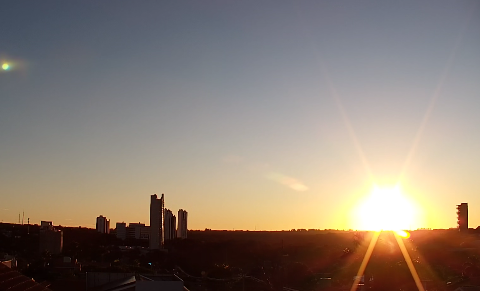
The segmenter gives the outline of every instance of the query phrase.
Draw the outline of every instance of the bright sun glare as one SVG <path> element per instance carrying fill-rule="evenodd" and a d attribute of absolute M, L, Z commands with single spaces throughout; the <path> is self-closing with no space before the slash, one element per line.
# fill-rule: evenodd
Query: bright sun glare
<path fill-rule="evenodd" d="M 358 225 L 359 229 L 380 231 L 381 230 L 390 230 L 399 231 L 407 229 L 410 229 L 415 221 L 415 207 L 402 193 L 400 188 L 398 185 L 391 188 L 382 188 L 375 186 L 368 197 L 360 203 L 357 215 Z"/>

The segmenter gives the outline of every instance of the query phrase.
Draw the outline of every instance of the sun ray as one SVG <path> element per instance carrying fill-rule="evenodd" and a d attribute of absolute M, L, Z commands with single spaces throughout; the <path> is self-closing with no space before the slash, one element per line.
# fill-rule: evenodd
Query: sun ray
<path fill-rule="evenodd" d="M 399 181 L 402 181 L 405 174 L 408 168 L 415 153 L 417 147 L 420 141 L 424 131 L 427 123 L 431 115 L 436 102 L 440 95 L 454 61 L 456 55 L 466 30 L 471 19 L 474 11 L 476 10 L 476 3 L 471 10 L 458 34 L 451 52 L 447 60 L 444 68 L 437 85 L 430 99 L 428 106 L 424 115 L 421 123 L 417 131 L 411 147 L 408 153 L 400 174 Z"/>
<path fill-rule="evenodd" d="M 356 291 L 362 275 L 363 275 L 366 267 L 369 261 L 378 239 L 380 232 L 374 232 L 368 248 L 363 259 L 356 276 L 351 288 L 350 291 Z"/>
<path fill-rule="evenodd" d="M 425 272 L 428 277 L 423 279 L 426 279 L 436 281 L 441 281 L 443 282 L 445 278 L 441 278 L 437 272 L 432 268 L 432 266 L 422 252 L 416 249 L 415 254 L 416 257 L 409 256 L 412 258 L 412 261 L 417 260 L 415 259 L 420 260 L 423 271 Z M 407 249 L 413 249 L 415 244 L 412 241 L 408 240 L 403 240 L 404 244 Z M 454 259 L 451 253 L 447 252 L 442 253 L 442 255 L 447 257 L 442 259 L 445 261 L 449 261 Z"/>
<path fill-rule="evenodd" d="M 412 276 L 419 291 L 425 291 L 425 290 L 416 270 L 414 266 L 410 256 L 407 250 L 401 237 L 395 232 L 394 231 L 394 235 L 402 253 L 405 260 Z"/>
<path fill-rule="evenodd" d="M 333 98 L 339 111 L 343 121 L 347 129 L 349 135 L 353 143 L 355 149 L 369 177 L 370 181 L 373 181 L 373 176 L 371 168 L 366 158 L 366 156 L 360 143 L 355 132 L 341 100 L 341 99 L 335 86 L 329 75 L 327 68 L 322 62 L 321 64 L 322 70 L 325 78 L 327 82 L 331 95 Z"/>
<path fill-rule="evenodd" d="M 366 172 L 371 182 L 373 182 L 373 176 L 371 168 L 364 151 L 358 139 L 351 122 L 344 107 L 337 89 L 330 75 L 325 59 L 322 55 L 320 49 L 314 44 L 313 37 L 313 33 L 306 28 L 309 26 L 304 23 L 303 22 L 304 34 L 311 45 L 313 50 L 321 73 L 328 86 L 328 88 L 337 108 L 340 113 L 343 122 L 346 128 L 347 128 L 348 134 L 353 143 L 353 145 Z M 302 21 L 306 18 L 300 17 L 300 21 Z M 300 9 L 298 12 L 302 13 Z"/>

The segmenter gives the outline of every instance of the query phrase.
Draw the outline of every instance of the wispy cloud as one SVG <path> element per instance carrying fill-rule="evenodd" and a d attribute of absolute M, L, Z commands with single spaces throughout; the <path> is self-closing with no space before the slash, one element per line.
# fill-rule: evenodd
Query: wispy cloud
<path fill-rule="evenodd" d="M 306 191 L 309 189 L 305 184 L 297 179 L 279 173 L 275 173 L 273 172 L 268 174 L 267 173 L 267 178 L 289 187 L 294 190 L 297 191 L 301 192 Z"/>
<path fill-rule="evenodd" d="M 230 154 L 222 157 L 222 162 L 229 164 L 241 165 L 250 171 L 258 175 L 265 177 L 270 180 L 274 181 L 282 185 L 284 185 L 296 191 L 302 192 L 310 189 L 301 181 L 295 178 L 276 172 L 272 170 L 273 167 L 267 163 L 261 162 L 252 162 L 247 160 L 242 156 Z"/>

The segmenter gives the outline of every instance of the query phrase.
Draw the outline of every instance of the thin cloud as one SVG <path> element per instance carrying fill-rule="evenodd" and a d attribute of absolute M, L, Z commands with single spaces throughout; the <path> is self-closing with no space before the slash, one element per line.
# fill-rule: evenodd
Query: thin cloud
<path fill-rule="evenodd" d="M 278 173 L 269 173 L 266 177 L 281 184 L 287 186 L 296 191 L 303 192 L 303 191 L 307 191 L 309 188 L 300 181 L 299 180 L 292 177 L 286 176 L 282 174 Z"/>
<path fill-rule="evenodd" d="M 284 185 L 296 191 L 301 192 L 309 190 L 309 188 L 304 183 L 297 179 L 289 176 L 284 175 L 280 173 L 272 171 L 272 167 L 267 163 L 255 162 L 246 161 L 243 157 L 236 155 L 227 155 L 222 158 L 223 162 L 231 164 L 243 165 L 247 169 L 254 173 L 259 174 L 282 185 Z"/>

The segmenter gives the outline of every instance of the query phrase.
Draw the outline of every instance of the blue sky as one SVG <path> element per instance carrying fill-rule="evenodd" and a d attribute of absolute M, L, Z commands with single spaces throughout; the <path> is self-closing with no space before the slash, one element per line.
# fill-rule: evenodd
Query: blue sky
<path fill-rule="evenodd" d="M 255 1 L 212 1 L 172 3 L 117 1 L 70 3 L 59 1 L 1 3 L 0 36 L 0 58 L 13 66 L 0 74 L 0 220 L 14 222 L 22 210 L 32 221 L 53 220 L 55 224 L 92 226 L 100 213 L 114 221 L 148 222 L 149 194 L 165 192 L 166 206 L 175 211 L 181 207 L 189 212 L 189 228 L 256 229 L 325 228 L 355 228 L 355 221 L 349 218 L 357 200 L 368 194 L 373 184 L 392 186 L 400 180 L 404 193 L 418 203 L 422 218 L 415 227 L 455 227 L 455 204 L 469 202 L 471 227 L 480 225 L 479 205 L 480 141 L 480 8 L 476 1 L 405 1 L 394 3 L 379 1 L 276 1 L 259 3 Z"/>

